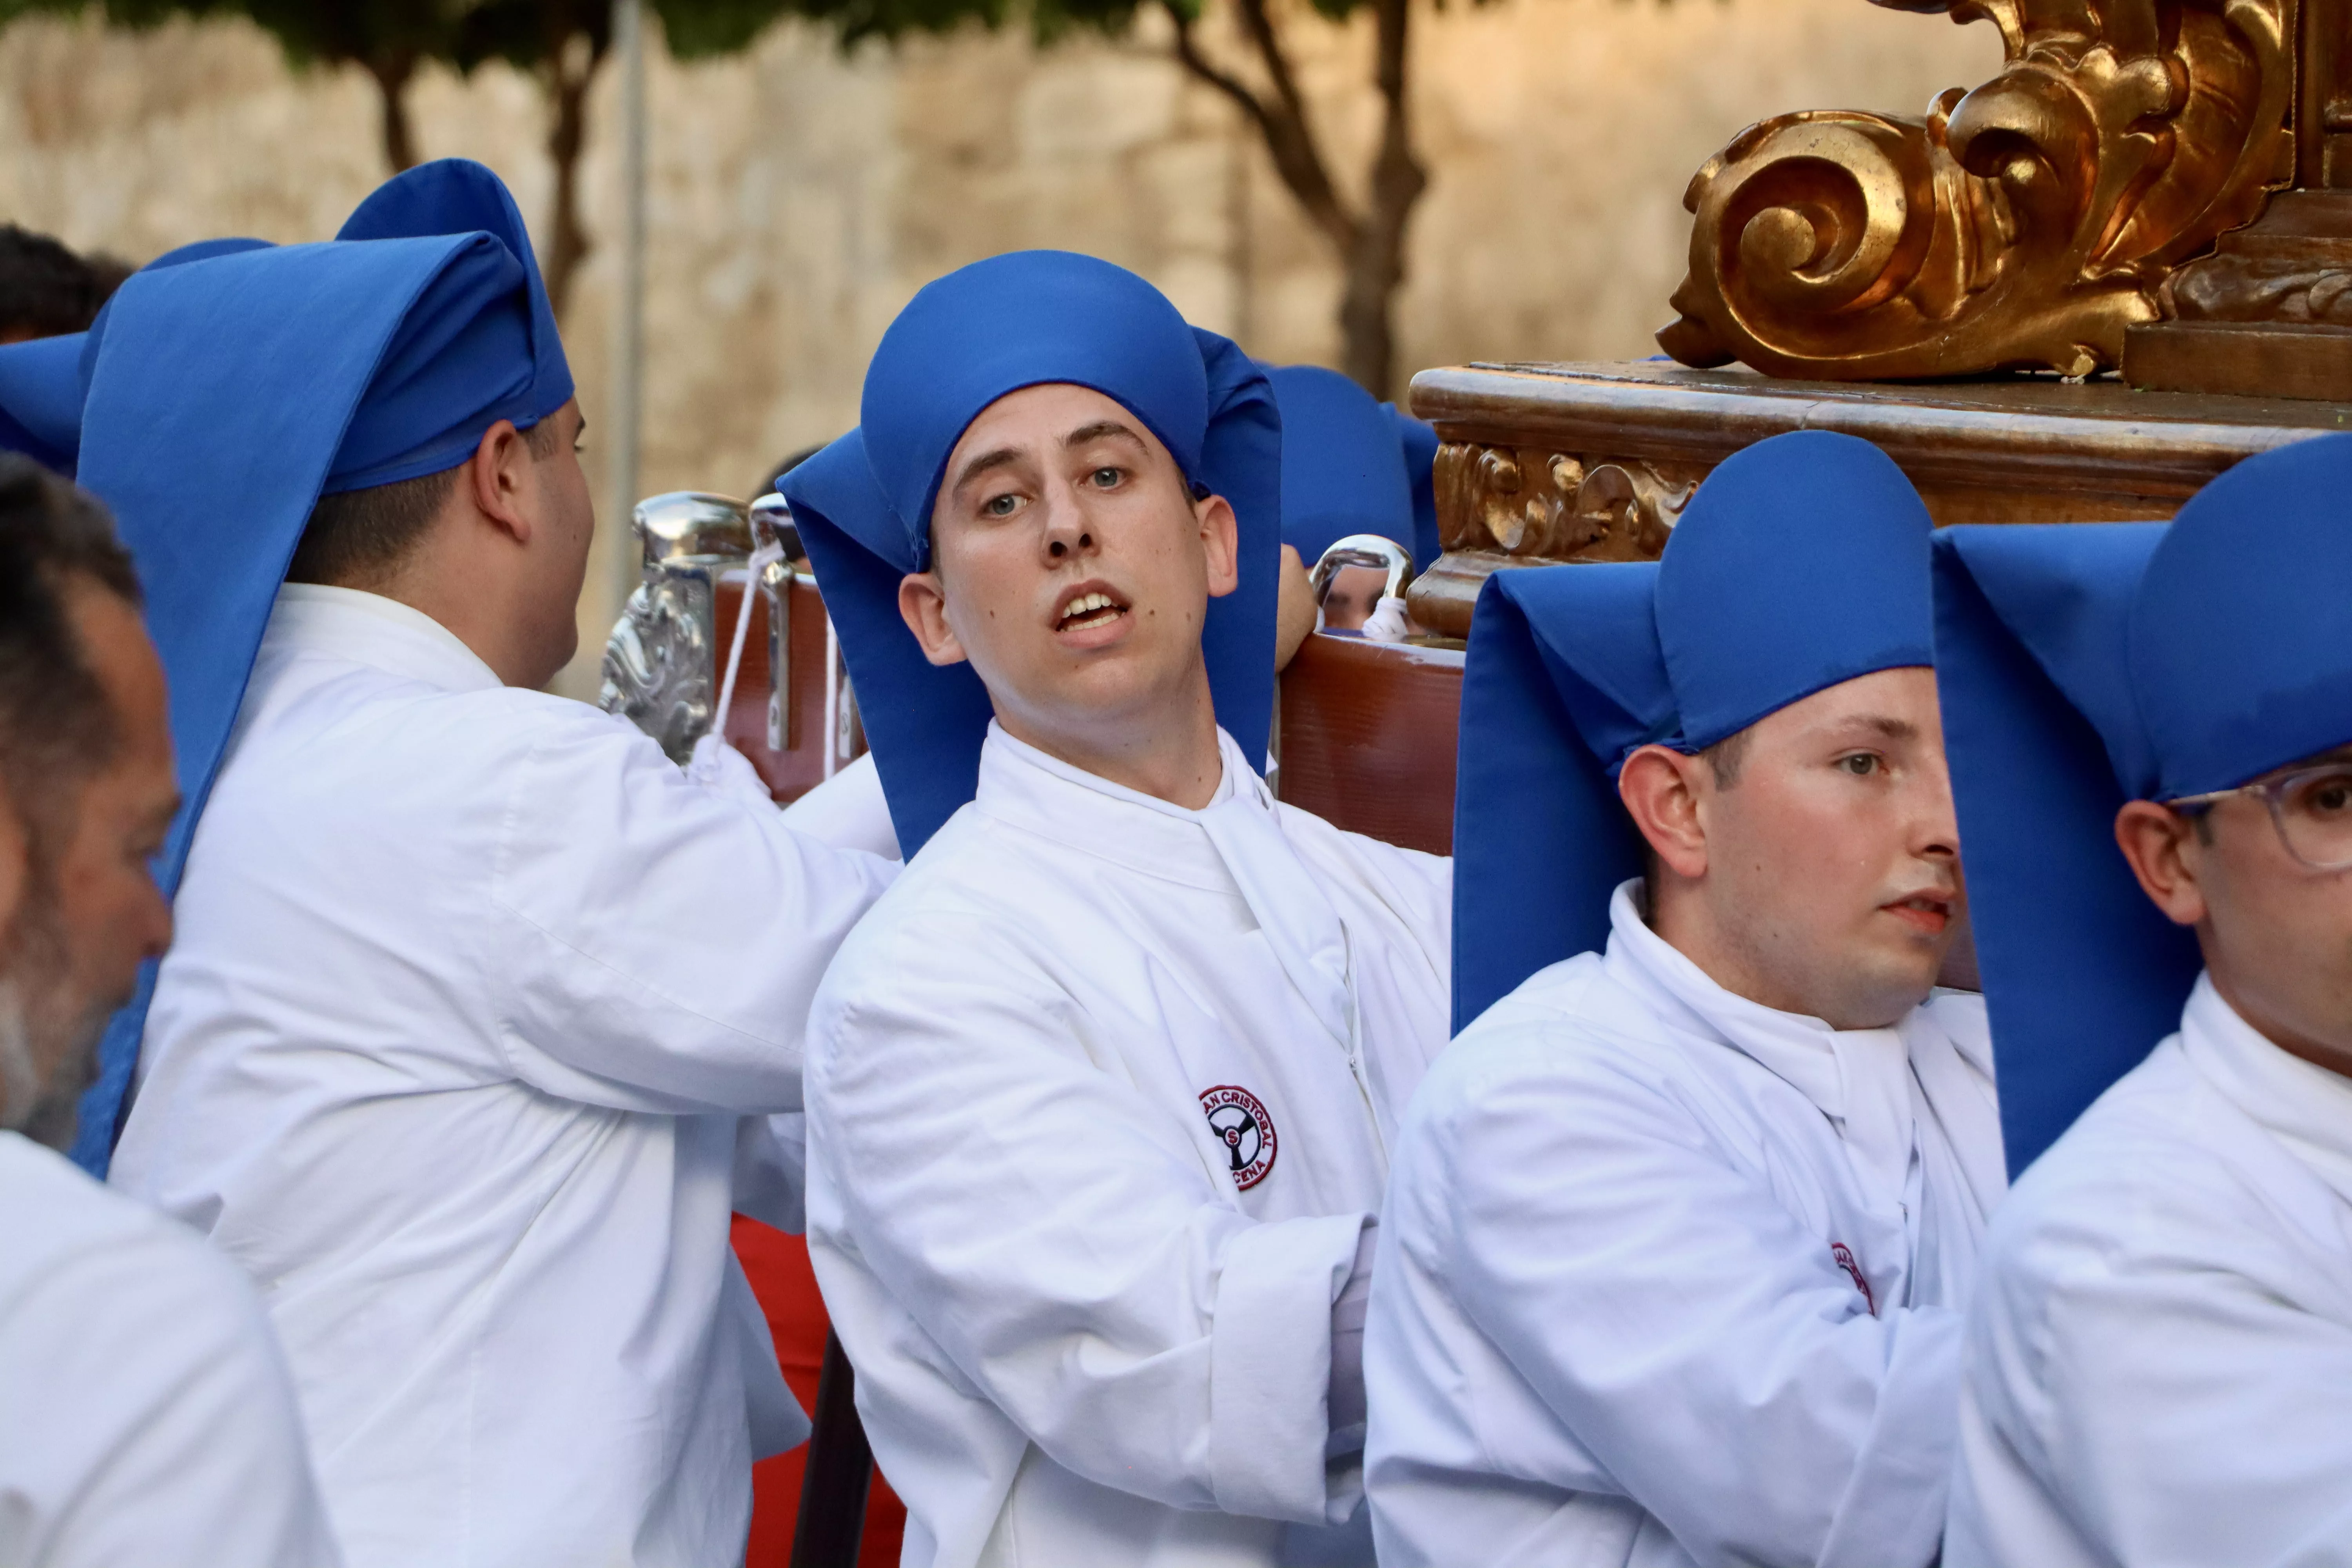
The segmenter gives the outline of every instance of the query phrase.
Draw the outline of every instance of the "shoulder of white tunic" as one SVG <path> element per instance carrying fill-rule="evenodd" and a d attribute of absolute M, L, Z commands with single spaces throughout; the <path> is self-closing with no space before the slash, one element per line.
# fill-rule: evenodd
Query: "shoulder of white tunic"
<path fill-rule="evenodd" d="M 2247 1237 L 2277 1228 L 2265 1175 L 2284 1152 L 2260 1147 L 2261 1131 L 2197 1074 L 2173 1037 L 2109 1089 L 2019 1179 L 1992 1219 L 1987 1256 L 2003 1275 L 2053 1279 L 2082 1268 L 2102 1271 L 2167 1255 L 2197 1236 Z"/>
<path fill-rule="evenodd" d="M 70 1298 L 69 1318 L 93 1333 L 127 1332 L 138 1325 L 199 1341 L 241 1340 L 258 1319 L 259 1308 L 250 1284 L 235 1266 L 184 1226 L 92 1180 L 61 1157 L 16 1134 L 0 1133 L 0 1233 L 9 1239 L 0 1250 L 0 1331 L 35 1299 L 57 1290 Z"/>
<path fill-rule="evenodd" d="M 335 659 L 321 659 L 318 679 L 283 679 L 241 710 L 232 755 L 258 745 L 275 773 L 281 773 L 311 748 L 329 743 L 340 758 L 389 751 L 402 754 L 436 753 L 459 762 L 520 753 L 551 739 L 605 743 L 622 749 L 646 737 L 625 720 L 583 702 L 530 689 L 501 687 L 455 691 L 407 675 Z"/>
<path fill-rule="evenodd" d="M 1038 928 L 1038 910 L 1050 908 L 1055 879 L 1032 838 L 1010 841 L 987 815 L 967 804 L 940 828 L 853 928 L 827 973 L 824 988 L 836 1004 L 877 993 L 896 992 L 911 977 L 940 971 L 942 960 L 968 958 L 985 967 L 1010 960 Z"/>
<path fill-rule="evenodd" d="M 1587 952 L 1541 969 L 1465 1027 L 1433 1063 L 1420 1099 L 1435 1113 L 1444 1107 L 1462 1112 L 1538 1081 L 1556 1090 L 1587 1087 L 1600 1099 L 1629 1092 L 1665 1091 L 1676 1057 L 1647 1007 L 1609 976 L 1599 954 Z"/>

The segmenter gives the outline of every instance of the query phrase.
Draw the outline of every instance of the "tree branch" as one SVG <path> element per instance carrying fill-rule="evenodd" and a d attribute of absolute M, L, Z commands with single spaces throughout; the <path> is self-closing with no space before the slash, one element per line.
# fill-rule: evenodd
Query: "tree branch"
<path fill-rule="evenodd" d="M 1175 57 L 1185 68 L 1236 102 L 1257 128 L 1279 177 L 1344 261 L 1356 241 L 1361 221 L 1342 205 L 1311 128 L 1301 95 L 1264 0 L 1238 0 L 1247 27 L 1274 82 L 1276 96 L 1272 101 L 1202 55 L 1190 21 L 1175 0 L 1161 0 L 1176 27 Z"/>
<path fill-rule="evenodd" d="M 1171 0 L 1163 0 L 1163 5 L 1173 24 L 1175 34 L 1174 54 L 1180 64 L 1201 80 L 1228 96 L 1269 140 L 1273 135 L 1266 109 L 1251 88 L 1217 66 L 1200 52 L 1193 35 L 1192 19 Z"/>

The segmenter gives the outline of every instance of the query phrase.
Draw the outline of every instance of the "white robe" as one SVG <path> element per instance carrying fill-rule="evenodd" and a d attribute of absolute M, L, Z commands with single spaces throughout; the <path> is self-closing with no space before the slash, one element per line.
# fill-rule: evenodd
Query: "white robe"
<path fill-rule="evenodd" d="M 1844 1032 L 1731 995 L 1643 923 L 1627 882 L 1613 896 L 1609 948 L 1543 969 L 1469 1026 L 1431 1071 L 1402 1129 L 1378 1251 L 1365 1352 L 1371 1418 L 1366 1479 L 1384 1565 L 1819 1565 L 1822 1568 L 1902 1568 L 1933 1562 L 1941 1529 L 1956 1417 L 1959 1317 L 1984 1220 L 2004 1181 L 1981 999 L 1942 993 L 1891 1029 Z"/>
<path fill-rule="evenodd" d="M 809 1066 L 810 1239 L 816 1273 L 858 1377 L 858 1402 L 883 1471 L 908 1506 L 907 1567 L 1272 1564 L 1286 1521 L 1343 1521 L 1360 1499 L 1360 1464 L 1326 1458 L 1332 1310 L 1383 1188 L 1387 1134 L 1445 1032 L 1451 863 L 1358 837 L 1273 802 L 1226 737 L 1219 800 L 1195 813 L 1126 790 L 1053 759 L 991 728 L 975 800 L 950 819 L 843 948 L 812 1016 Z"/>
<path fill-rule="evenodd" d="M 2284 1052 L 2251 1028 L 2201 977 L 2175 1034 L 2107 1092 L 2025 1173 L 1992 1230 L 1966 1344 L 1960 1458 L 1945 1561 L 1952 1568 L 2341 1568 L 2352 1560 L 2352 1080 Z"/>
<path fill-rule="evenodd" d="M 0 1563 L 11 1568 L 333 1568 L 340 1561 L 317 1494 L 289 1375 L 249 1281 L 185 1229 L 97 1184 L 62 1158 L 15 1133 L 0 1132 Z"/>
<path fill-rule="evenodd" d="M 825 962 L 892 873 L 887 861 L 828 849 L 786 828 L 772 806 L 697 786 L 625 721 L 572 701 L 507 687 L 449 632 L 418 612 L 371 595 L 291 584 L 281 592 L 175 905 L 177 931 L 147 1023 L 140 1089 L 111 1170 L 114 1184 L 204 1231 L 258 1283 L 295 1375 L 331 1520 L 355 1565 L 708 1564 L 735 1562 L 748 1528 L 751 1458 L 797 1442 L 806 1424 L 781 1381 L 765 1326 L 728 1245 L 730 1208 L 797 1223 L 797 1118 L 800 1070 L 805 1012 Z"/>

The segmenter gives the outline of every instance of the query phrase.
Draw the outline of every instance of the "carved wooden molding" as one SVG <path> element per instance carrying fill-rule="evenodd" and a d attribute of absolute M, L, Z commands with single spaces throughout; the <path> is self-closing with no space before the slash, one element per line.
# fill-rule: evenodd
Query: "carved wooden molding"
<path fill-rule="evenodd" d="M 1454 441 L 1442 445 L 1435 461 L 1434 482 L 1444 554 L 1415 581 L 1407 596 L 1416 621 L 1444 637 L 1466 637 L 1476 593 L 1491 571 L 1520 564 L 1656 560 L 1708 466 L 1560 451 L 1548 446 L 1506 446 Z"/>
<path fill-rule="evenodd" d="M 2114 385 L 2067 385 L 2048 378 L 1989 379 L 1897 389 L 1776 379 L 1740 370 L 1700 371 L 1651 361 L 1606 363 L 1475 365 L 1424 370 L 1412 384 L 1413 412 L 1436 425 L 1443 440 L 1436 468 L 1443 554 L 1407 593 L 1415 621 L 1443 637 L 1466 637 L 1477 595 L 1491 572 L 1552 562 L 1643 559 L 1660 552 L 1696 482 L 1722 460 L 1756 441 L 1797 430 L 1831 430 L 1874 442 L 1909 475 L 1937 523 L 2106 521 L 2166 518 L 2217 475 L 2253 454 L 2343 426 L 2343 405 L 2129 392 Z M 2352 327 L 2166 322 L 2163 334 L 2294 332 L 2336 344 L 2340 363 L 2352 363 Z"/>
<path fill-rule="evenodd" d="M 1436 458 L 1434 480 L 1446 551 L 1496 552 L 1533 562 L 1654 560 L 1704 472 L 1698 468 L 1563 454 L 1539 447 L 1445 443 Z"/>
<path fill-rule="evenodd" d="M 1702 367 L 1739 360 L 1769 374 L 1833 380 L 1940 376 L 2013 367 L 2049 368 L 2077 376 L 2119 364 L 2127 330 L 2165 317 L 2162 287 L 2172 270 L 2261 212 L 2269 192 L 2294 180 L 2297 27 L 2342 26 L 2344 0 L 1873 0 L 1895 8 L 1993 21 L 2005 40 L 2006 68 L 1975 90 L 1948 89 L 1923 120 L 1841 110 L 1789 113 L 1751 127 L 1696 173 L 1685 199 L 1695 218 L 1688 275 L 1673 301 L 1682 317 L 1658 335 L 1674 357 Z M 2305 137 L 2321 134 L 2315 104 Z"/>

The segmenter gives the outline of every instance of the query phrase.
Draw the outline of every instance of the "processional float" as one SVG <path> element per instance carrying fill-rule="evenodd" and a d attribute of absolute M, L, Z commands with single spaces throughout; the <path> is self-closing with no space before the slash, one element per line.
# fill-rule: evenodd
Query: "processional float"
<path fill-rule="evenodd" d="M 1434 635 L 1400 645 L 1314 637 L 1283 677 L 1278 721 L 1278 793 L 1344 826 L 1433 851 L 1451 843 L 1454 734 L 1465 643 L 1477 591 L 1491 573 L 1538 564 L 1655 559 L 1700 479 L 1736 449 L 1799 427 L 1834 430 L 1874 441 L 1911 477 L 1937 523 L 2160 521 L 2227 467 L 2263 449 L 2352 425 L 2352 0 L 1873 0 L 1876 5 L 1998 27 L 2005 65 L 1990 82 L 1941 93 L 1921 117 L 1808 109 L 1746 129 L 1691 178 L 1689 268 L 1658 341 L 1672 361 L 1471 364 L 1417 374 L 1410 403 L 1442 436 L 1434 476 L 1444 552 L 1408 589 L 1413 619 Z M 713 716 L 722 626 L 730 630 L 754 519 L 717 497 L 666 497 L 638 509 L 647 580 L 607 651 L 607 696 L 681 755 Z M 856 710 L 804 566 L 783 566 L 754 584 L 756 660 L 723 721 L 782 799 L 798 794 L 856 754 Z M 793 1563 L 832 1567 L 855 1562 L 869 1465 L 836 1342 L 830 1346 Z"/>

